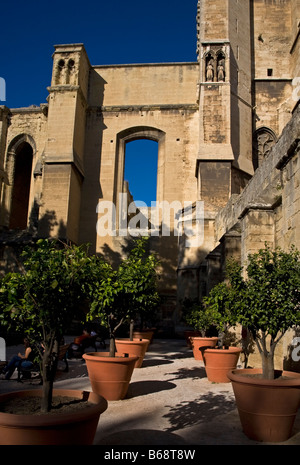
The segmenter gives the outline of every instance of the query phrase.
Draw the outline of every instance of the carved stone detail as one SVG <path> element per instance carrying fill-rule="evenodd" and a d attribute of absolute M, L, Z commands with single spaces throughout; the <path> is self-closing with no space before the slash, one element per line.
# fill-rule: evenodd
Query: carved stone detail
<path fill-rule="evenodd" d="M 204 57 L 205 61 L 205 82 L 223 82 L 226 80 L 225 61 L 225 53 L 220 48 L 210 47 L 209 51 L 205 53 Z"/>
<path fill-rule="evenodd" d="M 69 57 L 62 57 L 56 62 L 55 69 L 55 85 L 75 85 L 76 83 L 76 71 L 75 60 L 72 58 L 68 56 Z"/>
<path fill-rule="evenodd" d="M 253 166 L 255 170 L 259 167 L 265 157 L 268 156 L 272 148 L 276 142 L 276 137 L 274 133 L 269 128 L 260 128 L 254 133 L 253 140 Z"/>

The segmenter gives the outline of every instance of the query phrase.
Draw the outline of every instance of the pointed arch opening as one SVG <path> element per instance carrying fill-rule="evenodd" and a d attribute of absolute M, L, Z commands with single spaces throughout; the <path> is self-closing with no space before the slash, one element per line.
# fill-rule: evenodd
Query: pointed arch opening
<path fill-rule="evenodd" d="M 15 153 L 14 172 L 11 200 L 9 227 L 11 229 L 19 229 L 23 230 L 27 228 L 30 190 L 32 172 L 33 154 L 33 150 L 31 146 L 28 142 L 21 142 L 16 149 Z"/>
<path fill-rule="evenodd" d="M 149 207 L 153 201 L 161 201 L 163 197 L 165 154 L 165 133 L 156 128 L 145 126 L 135 126 L 127 129 L 119 133 L 117 137 L 118 139 L 116 156 L 115 175 L 114 202 L 116 207 L 117 215 L 116 221 L 117 229 L 120 227 L 119 220 L 119 214 L 123 210 L 124 206 L 120 200 L 119 194 L 126 192 L 127 187 L 125 182 L 128 181 L 128 188 L 132 195 L 134 201 L 142 201 Z M 140 191 L 135 194 L 134 183 L 139 184 Z M 129 169 L 131 164 L 131 175 L 129 178 Z M 146 191 L 150 194 L 146 198 Z M 127 202 L 131 200 L 129 195 Z M 148 188 L 145 187 L 147 182 Z"/>

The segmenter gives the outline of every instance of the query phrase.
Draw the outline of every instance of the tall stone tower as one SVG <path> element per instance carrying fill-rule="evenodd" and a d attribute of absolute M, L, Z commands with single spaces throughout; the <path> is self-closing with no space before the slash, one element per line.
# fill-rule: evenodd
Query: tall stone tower
<path fill-rule="evenodd" d="M 210 265 L 213 260 L 212 255 L 207 259 L 209 253 L 216 248 L 214 225 L 217 212 L 226 205 L 232 194 L 240 194 L 253 174 L 252 153 L 252 99 L 251 60 L 251 18 L 249 1 L 223 0 L 198 0 L 197 9 L 197 47 L 199 76 L 198 81 L 198 112 L 199 136 L 195 164 L 195 172 L 197 180 L 197 200 L 204 201 L 204 238 L 202 246 L 196 250 L 181 249 L 179 257 L 178 286 L 178 301 L 183 301 L 185 297 L 196 298 L 206 293 Z M 187 296 L 185 291 L 192 288 L 197 294 Z"/>
<path fill-rule="evenodd" d="M 88 85 L 90 65 L 83 44 L 72 44 L 70 45 L 56 45 L 53 57 L 53 69 L 51 85 L 48 89 L 49 93 L 48 125 L 44 156 L 44 167 L 43 190 L 40 212 L 40 217 L 50 218 L 52 213 L 55 212 L 54 224 L 52 234 L 78 242 L 78 236 L 81 196 L 81 187 L 83 176 L 85 129 Z M 43 228 L 49 228 L 47 221 L 41 221 L 40 226 L 40 234 L 45 235 Z"/>
<path fill-rule="evenodd" d="M 239 193 L 245 182 L 253 172 L 252 159 L 251 129 L 252 125 L 251 64 L 250 3 L 228 0 L 198 0 L 198 27 L 199 89 L 199 117 L 200 131 L 197 172 L 200 199 L 204 200 L 211 214 L 225 205 L 232 193 Z"/>

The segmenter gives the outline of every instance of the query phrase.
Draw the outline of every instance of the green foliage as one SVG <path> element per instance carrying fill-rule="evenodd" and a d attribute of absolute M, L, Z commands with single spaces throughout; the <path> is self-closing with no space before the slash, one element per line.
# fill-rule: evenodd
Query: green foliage
<path fill-rule="evenodd" d="M 9 325 L 21 331 L 31 339 L 47 344 L 49 338 L 61 339 L 71 319 L 82 314 L 82 307 L 83 297 L 87 295 L 89 287 L 87 267 L 89 263 L 86 247 L 69 246 L 53 241 L 40 239 L 34 247 L 27 247 L 22 255 L 21 273 L 9 273 L 1 280 L 0 297 L 0 317 L 3 324 Z"/>
<path fill-rule="evenodd" d="M 300 324 L 300 252 L 293 247 L 287 252 L 277 248 L 274 252 L 266 245 L 264 249 L 259 250 L 259 252 L 248 256 L 247 279 L 242 279 L 241 272 L 237 278 L 240 284 L 236 289 L 235 295 L 236 309 L 239 323 L 250 330 L 262 357 L 264 376 L 271 379 L 274 375 L 274 352 L 278 343 L 288 329 Z"/>
<path fill-rule="evenodd" d="M 254 254 L 248 256 L 249 262 L 247 268 L 247 279 L 244 283 L 243 293 L 240 297 L 241 304 L 239 318 L 240 323 L 249 328 L 250 328 L 255 337 L 261 332 L 271 336 L 274 341 L 279 335 L 282 336 L 289 328 L 300 324 L 300 254 L 293 246 L 289 252 L 285 252 L 278 248 L 274 251 L 267 247 Z"/>
<path fill-rule="evenodd" d="M 143 237 L 136 240 L 134 245 L 128 257 L 122 261 L 117 270 L 114 270 L 110 264 L 101 263 L 100 258 L 94 262 L 95 268 L 94 275 L 95 277 L 91 295 L 91 305 L 88 317 L 91 321 L 97 317 L 100 321 L 109 331 L 111 342 L 111 348 L 110 353 L 114 356 L 114 340 L 118 328 L 125 322 L 136 318 L 138 314 L 142 314 L 146 315 L 152 312 L 157 308 L 159 301 L 159 297 L 157 289 L 157 280 L 158 278 L 156 270 L 158 263 L 154 254 L 147 254 L 147 238 Z M 97 268 L 100 262 L 102 270 L 97 279 Z"/>
<path fill-rule="evenodd" d="M 92 282 L 90 273 L 92 260 L 88 255 L 86 246 L 69 246 L 60 242 L 41 239 L 34 246 L 26 248 L 23 253 L 20 273 L 11 273 L 2 278 L 0 285 L 0 314 L 1 324 L 23 332 L 39 351 L 42 362 L 43 385 L 42 410 L 47 412 L 51 407 L 53 383 L 56 372 L 60 341 L 73 318 L 84 319 L 83 305 L 90 292 Z"/>
<path fill-rule="evenodd" d="M 237 323 L 238 316 L 236 304 L 236 293 L 239 292 L 242 286 L 242 282 L 239 265 L 234 260 L 228 261 L 226 268 L 227 281 L 215 285 L 211 290 L 208 296 L 204 298 L 204 303 L 207 313 L 219 332 L 220 340 L 220 345 L 223 346 L 225 336 L 228 334 L 230 328 L 234 327 Z"/>
<path fill-rule="evenodd" d="M 194 303 L 187 311 L 185 315 L 185 321 L 191 326 L 195 329 L 200 331 L 203 338 L 206 334 L 206 333 L 214 323 L 212 316 L 210 312 L 206 311 L 205 307 L 202 302 Z"/>

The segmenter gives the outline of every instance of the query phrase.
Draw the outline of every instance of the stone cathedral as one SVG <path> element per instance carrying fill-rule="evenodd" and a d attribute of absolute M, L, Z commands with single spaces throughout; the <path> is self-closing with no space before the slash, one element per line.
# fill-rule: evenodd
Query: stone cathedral
<path fill-rule="evenodd" d="M 150 237 L 151 247 L 158 252 L 161 262 L 162 321 L 168 329 L 173 330 L 180 326 L 180 307 L 185 298 L 196 299 L 206 294 L 213 285 L 222 279 L 226 258 L 233 255 L 244 263 L 248 253 L 256 251 L 267 243 L 287 249 L 292 243 L 300 249 L 300 169 L 299 165 L 300 131 L 300 0 L 198 0 L 195 34 L 197 62 L 148 64 L 92 65 L 83 44 L 63 44 L 54 46 L 52 76 L 49 76 L 48 99 L 38 107 L 16 108 L 0 107 L 0 177 L 1 181 L 0 260 L 2 273 L 13 266 L 16 250 L 37 237 L 57 237 L 76 243 L 90 243 L 92 252 L 103 254 L 113 261 L 122 256 L 130 240 L 128 235 L 120 234 L 121 194 L 130 193 L 130 187 L 124 181 L 124 169 L 127 143 L 140 139 L 149 139 L 157 142 L 158 150 L 156 201 L 166 207 L 192 202 L 189 221 L 193 222 L 197 200 L 203 204 L 202 241 L 192 247 L 185 247 L 184 237 L 173 234 L 180 211 L 170 216 L 170 235 L 157 234 Z M 116 210 L 114 234 L 102 235 L 97 227 L 101 214 L 101 201 L 113 204 Z"/>

